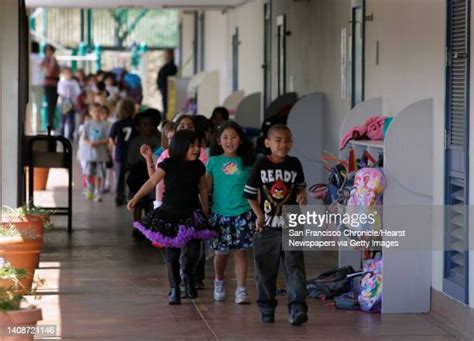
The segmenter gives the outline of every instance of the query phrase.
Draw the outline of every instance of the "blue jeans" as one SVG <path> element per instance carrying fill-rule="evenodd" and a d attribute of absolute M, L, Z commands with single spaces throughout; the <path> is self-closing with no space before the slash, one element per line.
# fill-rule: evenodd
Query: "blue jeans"
<path fill-rule="evenodd" d="M 266 227 L 262 233 L 256 232 L 253 237 L 254 258 L 256 275 L 257 293 L 257 305 L 261 313 L 273 314 L 278 303 L 276 299 L 277 279 L 279 269 L 280 259 L 283 259 L 287 287 L 288 299 L 288 306 L 289 314 L 292 315 L 298 312 L 307 312 L 307 306 L 305 301 L 306 295 L 306 280 L 304 260 L 304 256 L 302 251 L 282 251 L 282 231 Z"/>
<path fill-rule="evenodd" d="M 67 114 L 62 114 L 61 117 L 61 125 L 59 131 L 59 135 L 65 136 L 70 142 L 73 142 L 74 137 L 73 136 L 75 128 L 75 111 L 71 111 Z M 67 135 L 65 134 L 66 126 L 68 126 Z"/>

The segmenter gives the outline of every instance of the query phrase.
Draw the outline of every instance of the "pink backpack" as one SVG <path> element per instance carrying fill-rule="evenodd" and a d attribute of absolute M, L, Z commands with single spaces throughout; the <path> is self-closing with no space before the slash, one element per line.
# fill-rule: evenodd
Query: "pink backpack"
<path fill-rule="evenodd" d="M 381 197 L 385 184 L 385 180 L 382 172 L 376 168 L 362 168 L 355 173 L 354 183 L 347 206 L 359 206 L 368 207 L 382 204 L 381 203 Z"/>

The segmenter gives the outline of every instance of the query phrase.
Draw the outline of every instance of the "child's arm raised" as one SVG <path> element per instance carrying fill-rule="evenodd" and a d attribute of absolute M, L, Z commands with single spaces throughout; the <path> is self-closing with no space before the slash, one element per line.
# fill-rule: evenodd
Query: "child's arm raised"
<path fill-rule="evenodd" d="M 200 179 L 199 187 L 200 199 L 202 208 L 207 218 L 209 215 L 208 193 L 208 188 L 206 180 L 206 175 L 202 175 Z"/>
<path fill-rule="evenodd" d="M 264 227 L 264 223 L 265 219 L 264 218 L 264 214 L 259 205 L 256 199 L 248 199 L 248 201 L 253 211 L 257 218 L 256 221 L 256 228 L 257 232 L 262 232 Z"/>
<path fill-rule="evenodd" d="M 140 200 L 154 189 L 158 183 L 159 182 L 163 179 L 166 174 L 164 170 L 160 168 L 158 168 L 150 179 L 146 182 L 129 202 L 127 205 L 127 208 L 132 211 L 135 206 Z"/>
<path fill-rule="evenodd" d="M 153 164 L 152 151 L 150 147 L 148 145 L 144 144 L 140 147 L 140 152 L 141 156 L 145 159 L 147 166 L 147 171 L 150 178 L 154 175 L 155 171 L 155 167 Z"/>

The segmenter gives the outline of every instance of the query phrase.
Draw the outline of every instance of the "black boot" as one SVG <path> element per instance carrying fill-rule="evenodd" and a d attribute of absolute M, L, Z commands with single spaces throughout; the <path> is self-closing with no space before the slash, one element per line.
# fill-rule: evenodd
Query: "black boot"
<path fill-rule="evenodd" d="M 177 305 L 181 304 L 181 298 L 180 300 L 181 292 L 179 286 L 180 278 L 179 273 L 179 269 L 178 267 L 178 271 L 174 271 L 172 264 L 166 264 L 167 270 L 168 280 L 169 278 L 170 289 L 168 295 L 168 301 L 170 305 Z M 177 275 L 178 277 L 175 276 Z"/>
<path fill-rule="evenodd" d="M 177 305 L 181 304 L 180 291 L 179 286 L 176 288 L 170 288 L 169 290 L 168 297 L 169 295 L 168 300 L 169 305 Z"/>
<path fill-rule="evenodd" d="M 198 294 L 196 288 L 193 278 L 190 276 L 185 276 L 184 281 L 185 282 L 186 294 L 188 298 L 193 299 L 197 298 Z"/>

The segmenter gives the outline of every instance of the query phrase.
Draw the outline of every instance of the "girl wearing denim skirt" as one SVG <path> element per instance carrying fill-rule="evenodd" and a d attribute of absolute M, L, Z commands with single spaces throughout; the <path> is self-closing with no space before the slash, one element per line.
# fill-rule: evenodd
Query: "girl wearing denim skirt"
<path fill-rule="evenodd" d="M 224 284 L 224 274 L 228 258 L 232 250 L 234 257 L 237 286 L 235 293 L 235 303 L 240 304 L 250 304 L 245 285 L 248 267 L 247 260 L 247 249 L 252 248 L 252 240 L 255 219 L 247 201 L 243 196 L 244 187 L 249 176 L 252 166 L 255 161 L 255 156 L 252 143 L 244 134 L 242 128 L 234 122 L 228 122 L 220 127 L 213 145 L 210 151 L 210 157 L 207 164 L 207 183 L 213 195 L 212 213 L 209 224 L 220 233 L 213 243 L 215 254 L 214 262 L 215 276 L 214 299 L 219 302 L 226 298 L 226 292 Z"/>

